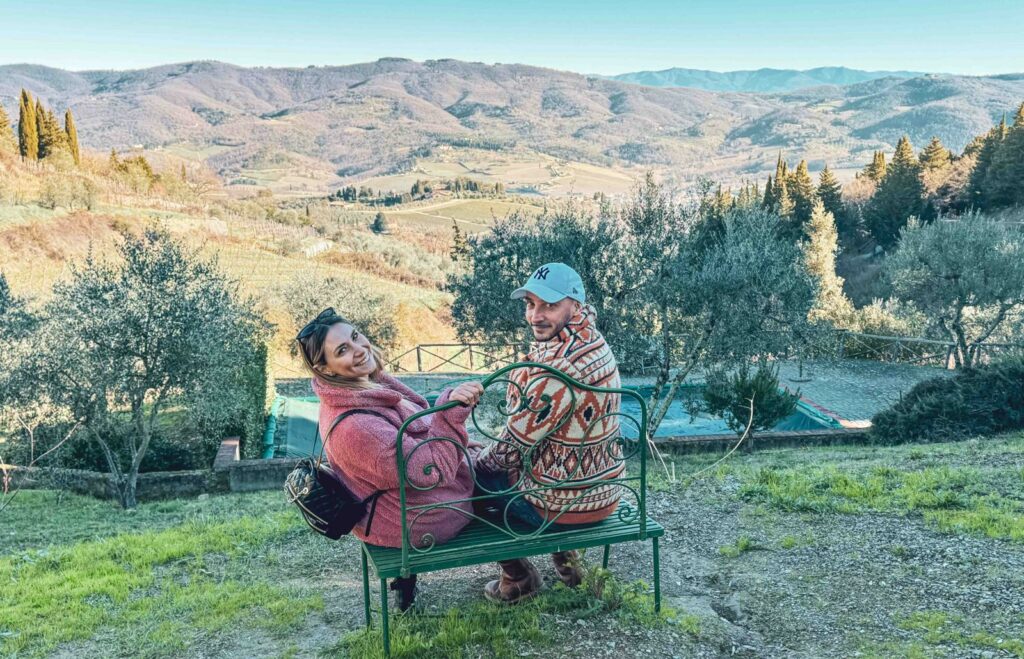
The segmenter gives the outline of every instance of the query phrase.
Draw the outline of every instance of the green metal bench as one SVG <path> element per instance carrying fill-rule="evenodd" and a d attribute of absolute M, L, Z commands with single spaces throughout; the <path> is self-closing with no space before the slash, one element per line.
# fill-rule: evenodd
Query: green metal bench
<path fill-rule="evenodd" d="M 640 418 L 618 411 L 600 416 L 591 422 L 591 429 L 602 419 L 613 416 L 632 424 L 636 438 L 626 438 L 620 433 L 614 440 L 616 458 L 624 461 L 638 456 L 639 474 L 630 474 L 628 469 L 617 478 L 595 482 L 593 487 L 611 485 L 619 487 L 621 497 L 616 511 L 604 521 L 576 529 L 548 528 L 549 522 L 540 528 L 522 526 L 505 518 L 501 521 L 463 512 L 472 520 L 457 537 L 444 544 L 427 543 L 419 548 L 411 542 L 409 518 L 415 519 L 426 510 L 489 498 L 494 494 L 417 506 L 407 504 L 407 489 L 417 487 L 409 483 L 402 446 L 406 429 L 414 420 L 457 406 L 457 401 L 430 408 L 412 416 L 399 428 L 396 467 L 398 471 L 403 534 L 402 548 L 387 548 L 361 543 L 363 591 L 366 627 L 372 627 L 370 569 L 376 574 L 380 585 L 380 614 L 385 656 L 390 655 L 387 579 L 548 553 L 602 546 L 603 550 L 602 567 L 607 568 L 611 545 L 631 541 L 652 540 L 655 610 L 660 611 L 659 540 L 665 529 L 646 515 L 646 460 L 647 410 L 642 395 L 630 389 L 593 387 L 578 381 L 547 365 L 525 362 L 507 366 L 481 380 L 485 390 L 496 383 L 521 388 L 519 407 L 511 410 L 501 407 L 497 412 L 506 417 L 525 409 L 532 398 L 525 394 L 543 378 L 558 378 L 574 392 L 567 419 L 576 407 L 576 391 L 600 392 L 634 398 L 640 406 Z M 522 387 L 507 376 L 510 372 L 522 368 L 543 371 Z M 497 494 L 539 493 L 562 486 L 563 482 L 524 490 L 513 485 Z M 537 449 L 543 445 L 543 439 L 525 453 L 521 451 L 523 471 L 529 475 Z M 422 442 L 449 442 L 460 448 L 467 461 L 471 456 L 456 438 L 435 437 Z M 472 414 L 473 425 L 482 435 L 495 441 L 503 440 L 481 428 L 477 415 L 479 404 Z M 550 400 L 541 396 L 542 404 L 550 406 Z M 546 409 L 541 405 L 536 412 Z"/>

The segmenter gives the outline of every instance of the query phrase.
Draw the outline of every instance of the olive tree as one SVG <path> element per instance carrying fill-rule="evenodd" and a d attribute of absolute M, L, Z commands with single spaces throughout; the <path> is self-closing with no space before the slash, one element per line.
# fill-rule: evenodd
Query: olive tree
<path fill-rule="evenodd" d="M 978 213 L 969 213 L 957 219 L 942 218 L 930 224 L 911 223 L 902 231 L 899 249 L 886 261 L 884 273 L 896 296 L 915 305 L 929 320 L 932 330 L 952 342 L 954 362 L 957 367 L 970 368 L 976 363 L 980 344 L 1001 332 L 1010 335 L 1021 330 L 1010 325 L 1018 322 L 1024 307 L 1024 235 L 1017 224 L 993 219 Z"/>
<path fill-rule="evenodd" d="M 212 432 L 249 413 L 251 370 L 263 355 L 268 326 L 238 294 L 237 285 L 222 274 L 214 260 L 206 260 L 160 231 L 148 230 L 141 236 L 126 235 L 118 247 L 116 260 L 100 260 L 90 253 L 81 265 L 72 266 L 69 278 L 57 283 L 32 342 L 35 348 L 24 367 L 37 378 L 37 388 L 53 405 L 66 411 L 100 446 L 124 507 L 135 507 L 137 478 L 161 411 L 180 405 Z M 127 424 L 127 432 L 113 432 Z"/>
<path fill-rule="evenodd" d="M 368 287 L 350 279 L 335 275 L 324 275 L 310 270 L 298 274 L 278 287 L 276 292 L 297 328 L 301 328 L 327 306 L 331 306 L 341 315 L 357 326 L 377 345 L 386 351 L 396 348 L 398 337 L 396 322 L 399 307 L 393 296 L 375 292 Z M 292 354 L 297 354 L 297 346 L 294 340 L 291 344 Z"/>
<path fill-rule="evenodd" d="M 16 496 L 18 489 L 14 484 L 16 469 L 35 466 L 38 460 L 58 449 L 59 445 L 50 447 L 44 452 L 37 451 L 35 436 L 39 408 L 35 403 L 32 388 L 25 378 L 21 367 L 25 356 L 31 349 L 30 337 L 37 323 L 37 317 L 29 310 L 27 301 L 13 294 L 4 275 L 0 272 L 0 353 L 3 357 L 0 361 L 0 511 L 4 510 Z"/>
<path fill-rule="evenodd" d="M 598 318 L 598 326 L 611 344 L 623 371 L 653 371 L 657 378 L 650 403 L 649 431 L 652 437 L 684 379 L 697 368 L 740 363 L 756 355 L 780 354 L 796 341 L 813 300 L 815 285 L 802 266 L 799 246 L 780 238 L 779 218 L 759 209 L 736 209 L 708 223 L 700 212 L 676 205 L 650 175 L 621 208 L 605 205 L 595 214 L 573 204 L 548 212 L 533 222 L 517 215 L 497 222 L 490 233 L 470 237 L 461 264 L 463 272 L 448 279 L 454 297 L 453 318 L 463 339 L 524 337 L 525 326 L 519 306 L 508 297 L 537 266 L 554 260 L 568 263 L 579 272 Z"/>

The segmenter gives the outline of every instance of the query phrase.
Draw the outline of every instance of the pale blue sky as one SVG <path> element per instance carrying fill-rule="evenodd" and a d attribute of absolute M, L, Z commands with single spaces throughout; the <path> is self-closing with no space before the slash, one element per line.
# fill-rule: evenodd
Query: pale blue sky
<path fill-rule="evenodd" d="M 535 0 L 462 2 L 421 0 L 315 2 L 308 0 L 165 0 L 50 0 L 43 2 L 0 0 L 0 64 L 31 62 L 75 70 L 102 68 L 138 68 L 197 59 L 214 59 L 242 65 L 295 66 L 357 63 L 392 55 L 419 60 L 447 57 L 482 62 L 516 62 L 588 73 L 609 74 L 673 66 L 725 70 L 767 67 L 798 68 L 838 65 L 864 69 L 898 69 L 976 74 L 1024 71 L 1024 0 L 899 0 L 667 1 Z"/>

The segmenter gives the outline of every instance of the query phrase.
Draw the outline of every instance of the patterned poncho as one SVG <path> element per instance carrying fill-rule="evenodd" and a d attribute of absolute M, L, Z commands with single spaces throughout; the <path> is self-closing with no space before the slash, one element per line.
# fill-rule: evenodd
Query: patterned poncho
<path fill-rule="evenodd" d="M 620 487 L 601 483 L 623 475 L 624 465 L 618 444 L 620 395 L 588 392 L 570 387 L 541 369 L 516 369 L 510 378 L 515 384 L 508 387 L 507 410 L 519 410 L 510 416 L 500 441 L 489 446 L 478 459 L 477 468 L 483 471 L 508 471 L 510 484 L 518 483 L 523 491 L 557 485 L 553 488 L 523 495 L 543 517 L 561 524 L 583 524 L 599 521 L 609 516 L 618 506 Z M 566 326 L 551 340 L 533 343 L 527 360 L 548 365 L 583 383 L 604 388 L 618 388 L 620 380 L 616 361 L 604 338 L 595 326 L 596 314 L 591 306 L 583 305 Z M 532 465 L 528 474 L 523 474 L 525 464 Z M 521 400 L 524 393 L 529 402 L 523 407 Z"/>

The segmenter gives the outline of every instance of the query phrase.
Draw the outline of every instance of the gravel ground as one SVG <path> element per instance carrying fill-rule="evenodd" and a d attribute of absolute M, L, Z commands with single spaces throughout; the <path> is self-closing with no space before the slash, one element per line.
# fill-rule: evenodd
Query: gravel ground
<path fill-rule="evenodd" d="M 687 488 L 662 484 L 650 495 L 649 513 L 667 528 L 662 543 L 662 589 L 666 605 L 702 620 L 697 638 L 676 626 L 649 629 L 626 625 L 612 617 L 570 629 L 564 641 L 542 651 L 524 649 L 524 656 L 737 656 L 778 657 L 875 656 L 1024 657 L 1024 544 L 970 535 L 941 533 L 919 516 L 872 512 L 859 514 L 783 512 L 739 497 L 740 481 L 735 475 L 703 480 Z M 842 469 L 878 465 L 909 469 L 921 468 L 920 455 L 932 456 L 931 446 L 886 449 L 862 448 L 783 450 L 733 456 L 731 464 L 741 469 L 777 462 L 787 468 L 831 463 Z M 812 365 L 815 381 L 841 380 L 848 419 L 862 415 L 935 370 L 873 363 L 866 373 L 843 365 Z M 976 450 L 976 443 L 944 445 L 928 465 L 993 469 L 1015 464 L 1020 477 L 992 486 L 1020 504 L 1024 499 L 1024 436 L 1004 442 L 1006 450 Z M 421 601 L 436 613 L 478 599 L 484 584 L 497 574 L 493 566 L 484 566 L 423 576 Z M 622 580 L 651 579 L 652 563 L 650 543 L 615 546 L 609 568 Z M 905 624 L 908 616 L 943 614 L 951 621 L 942 633 Z M 867 380 L 878 382 L 880 368 L 888 385 L 866 396 L 848 396 Z M 731 557 L 719 552 L 742 537 L 750 538 L 754 548 Z M 807 385 L 807 394 L 831 404 L 829 389 Z M 970 640 L 977 633 L 991 634 L 989 642 Z M 538 557 L 537 564 L 551 578 L 546 559 Z M 998 640 L 1020 643 L 1000 647 Z M 681 473 L 693 472 L 680 462 Z"/>

